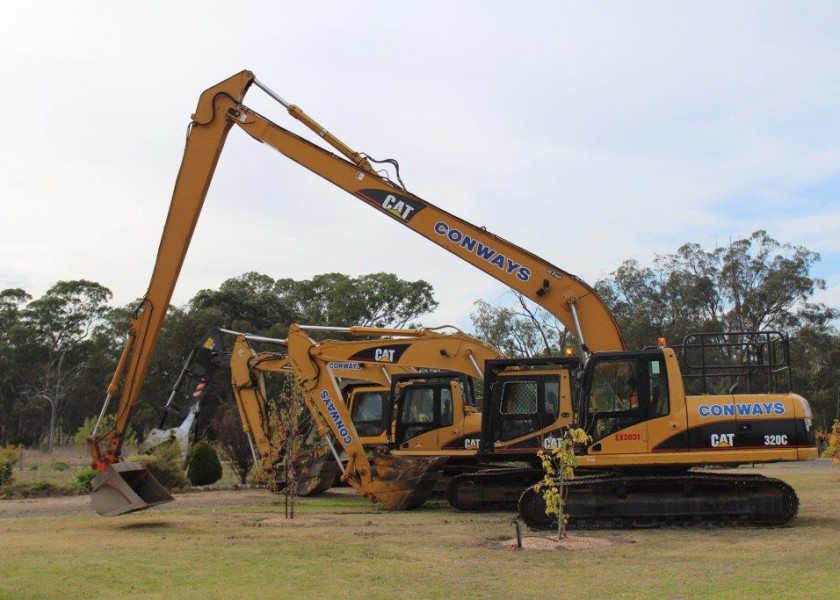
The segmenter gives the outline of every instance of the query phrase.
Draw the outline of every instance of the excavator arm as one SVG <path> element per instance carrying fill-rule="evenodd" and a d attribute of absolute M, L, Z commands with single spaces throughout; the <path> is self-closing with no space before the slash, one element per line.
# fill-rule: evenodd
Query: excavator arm
<path fill-rule="evenodd" d="M 131 414 L 136 403 L 182 266 L 217 163 L 232 121 L 214 114 L 215 98 L 225 98 L 234 102 L 241 101 L 254 78 L 247 72 L 242 72 L 207 90 L 201 97 L 191 125 L 148 289 L 141 304 L 130 321 L 127 339 L 116 370 L 108 387 L 106 399 L 90 441 L 94 467 L 100 470 L 120 460 L 120 452 Z M 111 400 L 116 394 L 124 374 L 125 376 L 113 427 L 100 433 L 100 427 Z"/>
<path fill-rule="evenodd" d="M 101 434 L 97 426 L 91 441 L 94 465 L 100 469 L 119 460 L 120 451 L 129 419 L 137 400 L 177 280 L 221 152 L 231 126 L 236 125 L 256 140 L 269 145 L 284 155 L 529 298 L 550 312 L 575 334 L 588 351 L 622 350 L 625 346 L 615 320 L 599 296 L 582 280 L 520 247 L 427 202 L 377 172 L 365 154 L 354 151 L 297 107 L 288 103 L 255 78 L 251 71 L 244 71 L 206 90 L 201 96 L 191 123 L 184 153 L 148 290 L 134 317 L 130 320 L 127 341 L 110 385 L 100 421 L 125 375 L 113 428 Z M 255 84 L 283 105 L 289 113 L 347 158 L 341 157 L 285 129 L 245 106 L 242 102 L 251 84 Z"/>

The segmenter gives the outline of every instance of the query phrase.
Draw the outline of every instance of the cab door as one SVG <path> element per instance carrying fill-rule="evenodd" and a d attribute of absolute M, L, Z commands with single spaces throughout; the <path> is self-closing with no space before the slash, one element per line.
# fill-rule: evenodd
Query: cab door
<path fill-rule="evenodd" d="M 395 404 L 397 414 L 394 443 L 396 447 L 415 450 L 437 450 L 456 436 L 461 435 L 465 410 L 463 404 L 463 396 L 459 378 L 445 377 L 413 381 L 400 386 Z"/>
<path fill-rule="evenodd" d="M 546 437 L 551 437 L 552 433 L 562 425 L 568 425 L 571 419 L 570 388 L 568 370 L 561 371 L 512 371 L 500 374 L 494 386 L 493 416 L 494 445 L 497 450 L 505 449 L 520 449 L 541 447 Z"/>
<path fill-rule="evenodd" d="M 646 453 L 650 451 L 650 428 L 652 424 L 667 417 L 670 411 L 670 400 L 664 361 L 659 353 L 646 352 L 633 356 L 622 355 L 593 357 L 588 366 L 580 401 L 584 428 L 592 438 L 589 454 L 629 454 Z"/>

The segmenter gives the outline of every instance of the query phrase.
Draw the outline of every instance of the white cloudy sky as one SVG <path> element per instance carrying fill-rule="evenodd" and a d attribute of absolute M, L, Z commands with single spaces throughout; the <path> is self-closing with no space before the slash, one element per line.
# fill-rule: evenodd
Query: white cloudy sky
<path fill-rule="evenodd" d="M 0 288 L 21 287 L 37 297 L 58 280 L 86 278 L 110 287 L 116 304 L 128 304 L 145 292 L 182 151 L 187 124 L 201 90 L 247 67 L 287 100 L 298 104 L 356 150 L 399 160 L 408 189 L 445 209 L 508 238 L 592 283 L 630 257 L 648 265 L 656 253 L 669 253 L 688 240 L 710 249 L 764 228 L 775 238 L 820 252 L 823 258 L 815 271 L 830 287 L 817 298 L 838 308 L 840 300 L 840 2 L 567 2 L 563 1 L 297 2 L 93 2 L 22 2 L 4 6 L 0 30 L 3 125 L 0 142 Z M 475 298 L 500 299 L 501 285 L 237 131 L 231 132 L 173 300 L 178 304 L 247 270 L 300 279 L 333 270 L 358 275 L 384 270 L 432 282 L 441 307 L 424 322 L 466 324 Z M 245 103 L 288 127 L 290 117 L 254 88 Z"/>

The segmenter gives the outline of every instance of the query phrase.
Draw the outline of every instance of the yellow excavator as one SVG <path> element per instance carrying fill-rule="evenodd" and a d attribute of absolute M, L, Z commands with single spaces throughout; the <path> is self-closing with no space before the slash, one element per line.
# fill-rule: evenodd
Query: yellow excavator
<path fill-rule="evenodd" d="M 547 310 L 574 334 L 582 350 L 578 363 L 553 364 L 569 376 L 556 379 L 560 394 L 554 399 L 554 386 L 540 385 L 541 364 L 502 365 L 486 372 L 479 455 L 489 459 L 530 458 L 538 445 L 552 444 L 557 435 L 528 436 L 551 415 L 566 415 L 566 425 L 581 424 L 593 435 L 593 442 L 581 451 L 580 467 L 598 472 L 571 491 L 567 507 L 579 522 L 621 523 L 635 519 L 659 522 L 678 520 L 734 520 L 775 524 L 788 522 L 796 513 L 798 501 L 790 486 L 771 479 L 734 474 L 718 477 L 688 469 L 702 465 L 804 460 L 817 456 L 808 401 L 783 389 L 789 356 L 786 337 L 770 332 L 730 333 L 688 338 L 677 348 L 663 344 L 649 350 L 627 351 L 615 319 L 597 293 L 582 280 L 505 239 L 442 210 L 405 189 L 395 160 L 396 181 L 376 170 L 371 156 L 353 150 L 297 107 L 286 101 L 246 70 L 204 91 L 194 114 L 149 290 L 131 323 L 127 344 L 109 389 L 106 406 L 124 372 L 127 376 L 117 413 L 118 431 L 134 403 L 227 133 L 233 125 L 360 200 L 478 268 Z M 508 478 L 496 469 L 453 479 L 449 501 L 464 508 L 521 494 L 520 511 L 528 522 L 538 524 L 535 495 L 526 491 L 533 475 L 515 471 Z M 278 125 L 242 104 L 251 84 L 263 90 L 341 156 Z M 116 434 L 104 452 L 94 453 L 97 464 L 119 463 L 120 434 Z M 724 390 L 712 382 L 717 377 L 735 381 L 743 387 Z M 530 372 L 538 381 L 530 383 L 522 372 Z"/>
<path fill-rule="evenodd" d="M 305 402 L 342 473 L 342 480 L 392 511 L 421 505 L 433 490 L 447 459 L 457 459 L 459 450 L 442 452 L 441 447 L 480 433 L 480 418 L 467 382 L 470 377 L 482 377 L 481 364 L 502 356 L 496 349 L 457 330 L 449 332 L 426 329 L 393 329 L 370 327 L 334 328 L 291 324 L 287 341 L 288 353 L 253 351 L 248 336 L 238 336 L 233 344 L 230 362 L 232 386 L 244 427 L 251 432 L 264 470 L 273 473 L 281 457 L 271 443 L 268 422 L 265 373 L 291 373 L 300 384 Z M 365 395 L 375 389 L 377 405 L 371 407 L 371 397 L 359 398 L 358 394 L 349 401 L 338 382 L 340 377 L 375 382 L 380 372 L 399 381 L 394 384 L 398 389 L 414 391 L 412 406 L 396 419 L 407 445 L 427 452 L 389 451 L 389 446 L 359 435 L 356 425 L 360 423 L 370 424 L 373 419 L 359 420 L 352 418 L 351 410 L 364 400 L 381 427 L 390 431 L 391 413 L 390 388 L 364 386 Z M 355 336 L 377 336 L 373 339 L 315 342 L 305 329 L 339 331 Z M 401 482 L 414 481 L 414 490 L 405 485 L 399 492 L 377 481 L 375 475 L 384 477 L 386 464 L 391 475 L 391 465 L 397 465 Z M 474 457 L 477 450 L 462 442 L 460 456 Z M 427 462 L 441 468 L 429 470 Z M 374 447 L 372 456 L 365 450 Z M 418 465 L 416 474 L 410 465 Z M 347 460 L 341 460 L 341 449 Z"/>
<path fill-rule="evenodd" d="M 474 458 L 478 445 L 481 423 L 476 401 L 474 381 L 483 379 L 482 365 L 487 361 L 505 358 L 497 349 L 450 326 L 427 329 L 386 329 L 374 327 L 329 327 L 292 324 L 291 330 L 298 339 L 306 340 L 309 355 L 331 371 L 340 383 L 341 394 L 363 446 L 370 455 L 376 447 L 411 448 L 420 456 L 446 455 L 450 459 L 447 468 L 455 469 L 459 458 Z M 148 433 L 141 448 L 148 450 L 160 444 L 175 440 L 186 457 L 200 401 L 210 381 L 219 370 L 230 372 L 234 344 L 240 349 L 251 348 L 257 343 L 283 347 L 280 351 L 241 351 L 242 356 L 254 355 L 246 361 L 251 376 L 252 389 L 245 393 L 246 379 L 234 383 L 234 393 L 241 424 L 256 462 L 266 473 L 273 473 L 280 458 L 278 451 L 271 447 L 267 397 L 260 376 L 269 373 L 293 375 L 287 348 L 289 340 L 271 338 L 214 327 L 204 333 L 189 354 L 169 396 L 159 426 Z M 351 336 L 378 339 L 314 341 L 304 331 L 335 332 Z M 307 469 L 321 486 L 332 480 L 330 472 L 321 474 L 320 465 L 309 465 Z M 245 373 L 243 358 L 232 361 Z M 174 415 L 180 424 L 166 427 Z"/>

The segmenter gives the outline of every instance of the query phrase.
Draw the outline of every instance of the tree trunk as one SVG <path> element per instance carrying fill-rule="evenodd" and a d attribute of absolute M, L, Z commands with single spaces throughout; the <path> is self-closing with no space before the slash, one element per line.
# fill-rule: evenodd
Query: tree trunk
<path fill-rule="evenodd" d="M 54 449 L 57 426 L 58 414 L 54 404 L 51 403 L 50 423 L 49 428 L 49 438 L 48 451 L 51 455 Z"/>

